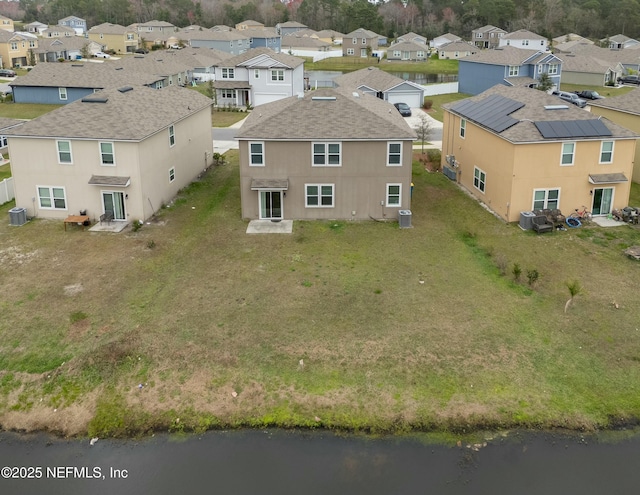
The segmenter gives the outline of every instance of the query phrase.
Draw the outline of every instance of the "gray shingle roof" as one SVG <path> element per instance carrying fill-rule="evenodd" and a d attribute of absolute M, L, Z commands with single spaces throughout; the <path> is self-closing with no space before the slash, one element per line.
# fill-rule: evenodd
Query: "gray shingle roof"
<path fill-rule="evenodd" d="M 476 46 L 469 42 L 461 41 L 453 41 L 440 46 L 439 51 L 446 51 L 444 52 L 453 51 L 472 51 L 473 54 L 480 50 Z"/>
<path fill-rule="evenodd" d="M 115 89 L 105 90 L 52 111 L 11 130 L 6 131 L 7 135 L 22 137 L 52 137 L 74 139 L 95 139 L 139 141 L 211 105 L 212 101 L 196 91 L 172 86 L 158 90 L 145 87 L 137 87 L 123 93 Z M 107 99 L 105 103 L 85 101 L 88 99 Z"/>
<path fill-rule="evenodd" d="M 328 29 L 326 30 L 322 30 L 317 32 L 317 36 L 321 38 L 329 38 L 333 37 L 337 39 L 343 39 L 345 35 L 342 33 L 332 30 Z"/>
<path fill-rule="evenodd" d="M 534 121 L 562 121 L 597 120 L 598 118 L 589 112 L 578 108 L 544 92 L 529 88 L 509 87 L 502 85 L 497 85 L 468 100 L 475 101 L 481 101 L 492 95 L 499 95 L 524 104 L 524 106 L 509 115 L 519 122 L 502 132 L 496 134 L 513 143 L 540 142 L 546 141 L 535 126 Z M 640 137 L 639 135 L 604 118 L 600 118 L 601 122 L 611 131 L 613 138 L 623 138 L 634 139 Z M 444 107 L 453 113 L 457 113 L 452 109 L 457 103 L 443 105 Z M 545 109 L 545 106 L 556 106 L 565 105 L 566 109 Z"/>
<path fill-rule="evenodd" d="M 504 46 L 504 47 L 488 50 L 482 50 L 463 59 L 464 61 L 497 65 L 520 65 L 530 58 L 540 53 L 539 57 L 543 57 L 550 54 L 537 50 L 530 50 L 518 48 L 511 46 Z"/>
<path fill-rule="evenodd" d="M 242 33 L 246 32 L 239 32 L 234 30 L 226 31 L 221 31 L 205 30 L 201 31 L 197 30 L 191 31 L 181 31 L 180 35 L 183 39 L 188 40 L 194 39 L 197 40 L 222 41 L 249 40 L 250 36 Z"/>
<path fill-rule="evenodd" d="M 333 81 L 341 87 L 350 88 L 357 88 L 364 85 L 373 90 L 380 91 L 385 91 L 394 87 L 407 81 L 381 70 L 376 67 L 369 67 L 363 69 L 342 75 L 335 78 Z"/>
<path fill-rule="evenodd" d="M 606 61 L 611 64 L 620 63 L 634 65 L 640 64 L 640 51 L 627 49 L 623 50 L 617 50 L 599 47 L 592 44 L 582 43 L 576 43 L 566 50 L 577 55 L 582 55 L 589 56 Z M 570 45 L 566 43 L 556 48 L 565 50 L 564 45 Z"/>
<path fill-rule="evenodd" d="M 590 103 L 591 106 L 606 108 L 615 110 L 640 116 L 640 88 L 635 89 L 622 95 L 609 97 L 591 102 Z"/>
<path fill-rule="evenodd" d="M 23 120 L 11 119 L 13 118 L 0 117 L 0 130 L 2 130 L 17 126 L 25 123 L 25 121 Z"/>
<path fill-rule="evenodd" d="M 306 93 L 302 99 L 296 96 L 263 105 L 253 111 L 242 126 L 237 137 L 241 139 L 306 140 L 323 139 L 358 140 L 415 139 L 416 135 L 396 109 L 390 103 L 354 90 L 339 89 L 322 89 Z"/>
<path fill-rule="evenodd" d="M 545 37 L 524 29 L 518 30 L 504 35 L 503 38 L 504 39 L 520 40 L 525 39 L 542 40 L 546 40 Z"/>
<path fill-rule="evenodd" d="M 359 28 L 345 35 L 346 38 L 378 38 L 381 36 L 372 31 L 361 28 Z"/>
<path fill-rule="evenodd" d="M 275 65 L 271 62 L 267 62 L 267 57 L 287 67 L 294 68 L 304 63 L 303 59 L 282 53 L 277 53 L 268 48 L 261 47 L 248 50 L 244 53 L 225 60 L 224 63 L 226 67 L 234 67 L 247 64 L 257 68 L 260 67 L 271 67 Z M 264 63 L 259 63 L 260 59 L 264 61 Z"/>
<path fill-rule="evenodd" d="M 593 56 L 578 54 L 563 54 L 563 64 L 562 68 L 563 72 L 576 72 L 591 73 L 604 74 L 611 68 L 615 67 L 617 63 L 612 63 Z"/>
<path fill-rule="evenodd" d="M 387 49 L 392 52 L 395 50 L 415 52 L 418 51 L 426 52 L 428 50 L 427 46 L 423 44 L 419 44 L 411 41 L 401 41 L 394 44 Z"/>
<path fill-rule="evenodd" d="M 299 36 L 295 35 L 286 35 L 282 37 L 281 44 L 281 48 L 325 48 L 331 46 L 331 44 L 316 38 L 312 38 L 307 36 Z"/>
<path fill-rule="evenodd" d="M 90 34 L 116 34 L 135 33 L 135 30 L 121 25 L 109 23 L 102 23 L 104 24 L 97 25 L 90 28 L 88 32 Z"/>

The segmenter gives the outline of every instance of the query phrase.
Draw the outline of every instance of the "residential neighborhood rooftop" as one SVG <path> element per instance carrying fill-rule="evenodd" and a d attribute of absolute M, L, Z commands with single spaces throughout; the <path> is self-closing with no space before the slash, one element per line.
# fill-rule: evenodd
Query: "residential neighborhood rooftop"
<path fill-rule="evenodd" d="M 368 67 L 356 71 L 344 74 L 335 78 L 333 81 L 341 87 L 352 88 L 356 88 L 361 86 L 365 86 L 373 90 L 380 91 L 385 91 L 400 84 L 408 82 L 387 72 L 381 70 L 376 67 Z M 424 50 L 424 47 L 419 48 Z"/>
<path fill-rule="evenodd" d="M 482 50 L 476 53 L 466 57 L 463 60 L 472 62 L 499 65 L 520 65 L 527 61 L 531 63 L 536 63 L 540 59 L 545 57 L 552 56 L 550 53 L 539 50 L 531 50 L 513 47 L 514 46 L 506 46 L 489 50 Z"/>
<path fill-rule="evenodd" d="M 599 107 L 612 109 L 631 114 L 640 115 L 640 88 L 635 89 L 622 95 L 614 96 L 590 102 L 590 105 Z"/>
<path fill-rule="evenodd" d="M 286 67 L 294 68 L 304 63 L 303 59 L 283 53 L 277 53 L 268 48 L 262 47 L 248 50 L 241 54 L 225 60 L 224 63 L 228 67 L 244 65 L 251 60 L 250 66 L 255 68 L 264 67 L 275 67 L 279 64 Z M 274 59 L 278 64 L 274 64 Z"/>

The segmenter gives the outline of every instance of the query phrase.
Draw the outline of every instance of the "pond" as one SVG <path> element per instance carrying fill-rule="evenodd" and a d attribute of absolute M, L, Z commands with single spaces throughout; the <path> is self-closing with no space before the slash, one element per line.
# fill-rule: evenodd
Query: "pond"
<path fill-rule="evenodd" d="M 389 72 L 393 75 L 402 79 L 414 82 L 421 85 L 441 83 L 451 82 L 455 82 L 459 79 L 457 74 L 432 74 L 413 72 Z M 308 77 L 310 85 L 314 87 L 316 80 L 318 83 L 318 87 L 323 87 L 332 86 L 333 79 L 344 73 L 341 71 L 306 71 L 304 77 Z"/>

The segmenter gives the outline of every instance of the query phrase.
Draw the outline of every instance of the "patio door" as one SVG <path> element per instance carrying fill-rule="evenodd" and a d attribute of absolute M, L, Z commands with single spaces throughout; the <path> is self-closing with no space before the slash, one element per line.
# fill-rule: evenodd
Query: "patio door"
<path fill-rule="evenodd" d="M 268 190 L 264 191 L 259 191 L 259 195 L 260 219 L 264 219 L 279 220 L 283 218 L 282 213 L 282 191 L 271 191 Z"/>
<path fill-rule="evenodd" d="M 361 49 L 361 54 L 360 56 L 364 58 L 366 58 L 368 56 L 366 47 Z"/>
<path fill-rule="evenodd" d="M 593 190 L 593 194 L 592 215 L 606 215 L 610 214 L 612 210 L 613 188 L 599 188 Z"/>
<path fill-rule="evenodd" d="M 113 214 L 113 220 L 126 220 L 125 204 L 124 199 L 124 193 L 115 191 L 102 191 L 103 208 L 104 212 L 111 211 Z"/>

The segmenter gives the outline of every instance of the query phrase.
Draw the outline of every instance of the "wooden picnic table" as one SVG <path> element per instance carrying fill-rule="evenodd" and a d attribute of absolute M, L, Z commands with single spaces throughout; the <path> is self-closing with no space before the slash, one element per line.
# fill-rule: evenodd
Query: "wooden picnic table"
<path fill-rule="evenodd" d="M 86 222 L 90 222 L 90 217 L 87 215 L 70 215 L 64 220 L 64 224 L 65 232 L 67 229 L 67 224 L 82 224 L 84 231 L 85 223 Z"/>

